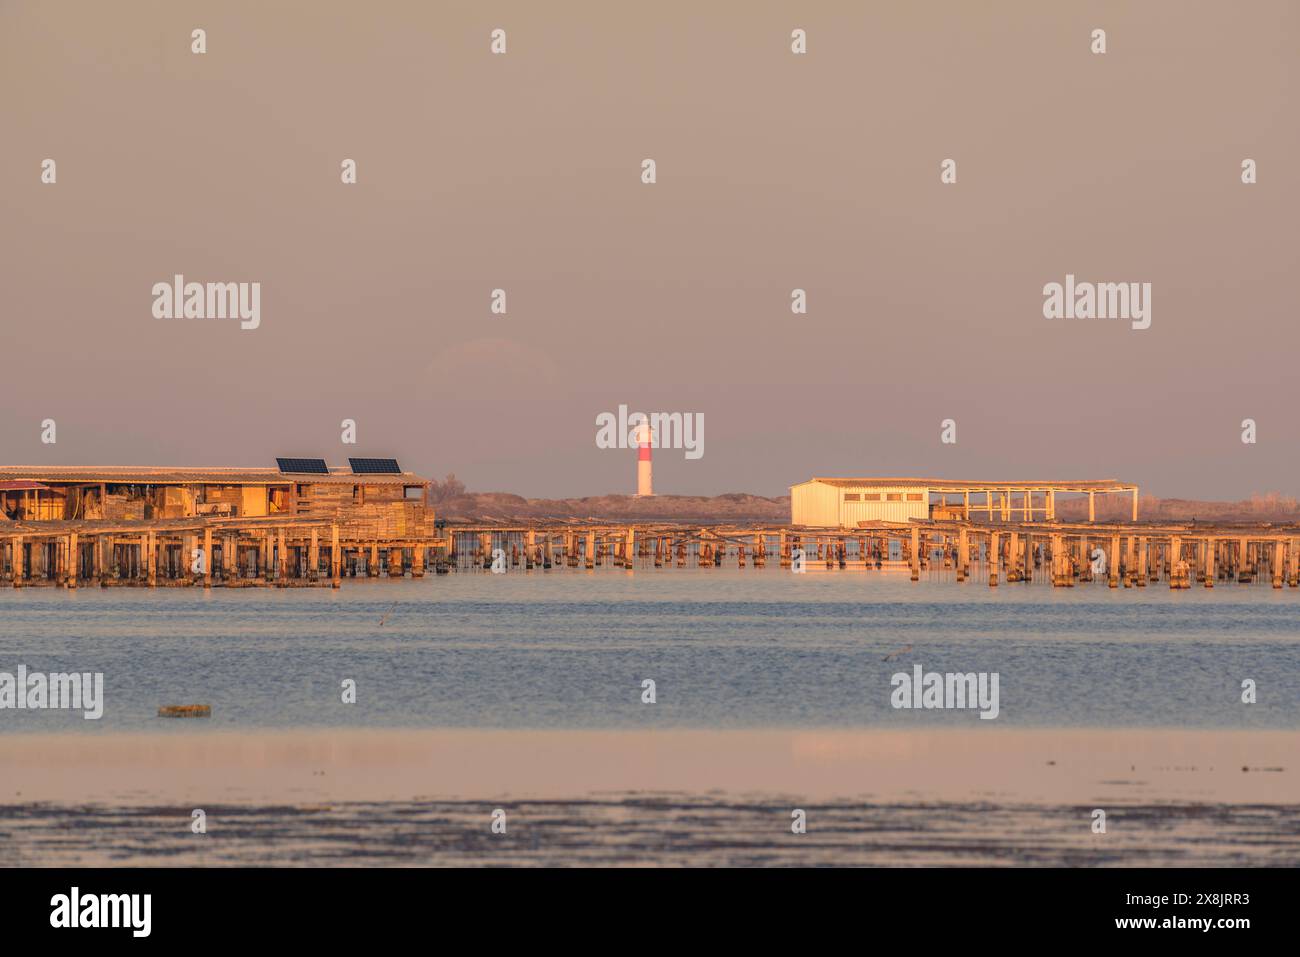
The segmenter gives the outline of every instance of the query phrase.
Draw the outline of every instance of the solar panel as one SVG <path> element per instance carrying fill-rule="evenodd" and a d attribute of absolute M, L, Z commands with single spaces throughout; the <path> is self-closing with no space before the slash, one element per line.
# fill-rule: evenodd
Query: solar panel
<path fill-rule="evenodd" d="M 396 459 L 390 458 L 349 458 L 349 462 L 354 474 L 401 474 L 401 470 Z"/>
<path fill-rule="evenodd" d="M 330 474 L 324 458 L 287 458 L 277 457 L 276 461 L 280 472 L 288 474 Z"/>

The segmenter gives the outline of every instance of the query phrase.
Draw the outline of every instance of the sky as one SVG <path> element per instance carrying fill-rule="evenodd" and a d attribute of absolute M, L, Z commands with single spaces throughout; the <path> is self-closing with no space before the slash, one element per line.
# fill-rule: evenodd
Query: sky
<path fill-rule="evenodd" d="M 270 465 L 275 456 L 392 456 L 424 475 L 455 473 L 471 488 L 551 498 L 635 491 L 636 451 L 598 448 L 596 417 L 619 409 L 704 416 L 703 456 L 655 450 L 658 493 L 779 495 L 811 475 L 900 475 L 974 479 L 1123 479 L 1159 496 L 1234 499 L 1269 490 L 1298 495 L 1297 345 L 1300 6 L 1292 2 L 554 3 L 0 2 L 0 267 L 3 391 L 0 464 Z M 1044 318 L 1044 286 L 1070 274 L 1080 281 L 1151 283 L 1151 323 Z M 190 282 L 260 282 L 260 323 L 155 318 L 153 286 L 180 273 Z M 792 289 L 806 290 L 807 314 L 792 313 Z M 792 53 L 792 30 L 806 30 L 807 53 Z M 1241 183 L 1245 158 L 1256 160 L 1258 182 Z M 956 160 L 956 183 L 940 182 L 943 160 Z M 490 311 L 494 288 L 506 291 L 505 315 Z M 1092 53 L 1092 30 L 1106 30 L 1106 53 Z M 206 31 L 206 53 L 192 53 L 192 30 Z M 357 183 L 342 183 L 343 160 L 356 161 Z M 345 418 L 356 423 L 356 444 L 341 442 Z M 43 160 L 55 159 L 56 182 L 42 183 Z M 1242 443 L 1243 420 L 1255 420 L 1256 442 Z M 655 160 L 656 183 L 642 182 L 644 159 Z M 506 53 L 490 50 L 496 28 L 505 30 Z"/>

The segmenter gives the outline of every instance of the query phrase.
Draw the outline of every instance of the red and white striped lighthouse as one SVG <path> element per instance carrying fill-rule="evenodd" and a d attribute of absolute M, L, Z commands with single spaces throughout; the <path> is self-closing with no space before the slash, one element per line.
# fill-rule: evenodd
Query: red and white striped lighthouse
<path fill-rule="evenodd" d="M 648 497 L 653 495 L 651 447 L 652 439 L 652 432 L 648 423 L 642 423 L 636 427 L 636 437 L 638 444 L 637 497 Z"/>

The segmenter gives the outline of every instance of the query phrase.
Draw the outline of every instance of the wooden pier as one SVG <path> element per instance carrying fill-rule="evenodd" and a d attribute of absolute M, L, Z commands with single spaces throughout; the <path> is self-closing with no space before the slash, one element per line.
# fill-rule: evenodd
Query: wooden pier
<path fill-rule="evenodd" d="M 1111 587 L 1140 588 L 1163 582 L 1176 589 L 1219 582 L 1269 582 L 1274 587 L 1300 587 L 1300 525 L 1165 523 L 1032 522 L 991 524 L 974 522 L 918 520 L 907 523 L 875 523 L 852 529 L 831 530 L 793 526 L 685 525 L 586 525 L 456 526 L 450 529 L 446 555 L 454 568 L 491 568 L 495 557 L 512 568 L 536 569 L 618 567 L 712 568 L 734 561 L 737 568 L 774 566 L 790 570 L 903 570 L 916 582 L 925 574 L 948 571 L 957 583 L 978 579 L 993 587 L 1008 583 L 1048 582 L 1060 588 L 1094 581 L 1094 567 L 1102 569 L 1100 580 Z"/>
<path fill-rule="evenodd" d="M 350 458 L 348 467 L 328 467 L 323 459 L 280 458 L 276 468 L 84 466 L 0 466 L 0 558 L 3 581 L 16 587 L 36 585 L 82 586 L 338 586 L 344 577 L 421 577 L 428 568 L 447 570 L 436 549 L 445 545 L 427 501 L 428 480 L 400 469 L 395 459 Z"/>
<path fill-rule="evenodd" d="M 280 587 L 339 586 L 344 579 L 423 577 L 427 572 L 636 568 L 713 568 L 732 563 L 741 568 L 817 571 L 857 570 L 906 572 L 913 582 L 947 571 L 955 582 L 983 581 L 989 586 L 1036 581 L 1067 588 L 1099 579 L 1114 589 L 1165 583 L 1175 589 L 1229 582 L 1300 586 L 1300 525 L 1202 524 L 914 521 L 906 524 L 882 523 L 841 530 L 774 525 L 716 525 L 576 523 L 420 525 L 394 536 L 377 523 L 268 516 L 264 518 L 203 517 L 145 522 L 63 521 L 13 522 L 0 525 L 0 582 L 13 586 Z"/>
<path fill-rule="evenodd" d="M 11 523 L 0 527 L 1 581 L 14 587 L 50 585 L 74 588 L 81 586 L 339 587 L 344 578 L 423 576 L 428 569 L 446 571 L 446 563 L 437 557 L 447 540 L 420 536 L 385 537 L 373 523 L 268 518 L 262 519 L 192 519 L 136 523 L 72 522 Z"/>

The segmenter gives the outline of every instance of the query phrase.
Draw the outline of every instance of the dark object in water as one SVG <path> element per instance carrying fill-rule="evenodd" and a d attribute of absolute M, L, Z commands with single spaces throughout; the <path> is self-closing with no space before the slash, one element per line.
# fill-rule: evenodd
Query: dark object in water
<path fill-rule="evenodd" d="M 157 716 L 164 717 L 191 718 L 211 716 L 211 705 L 190 704 L 192 705 L 167 705 L 159 707 Z"/>

